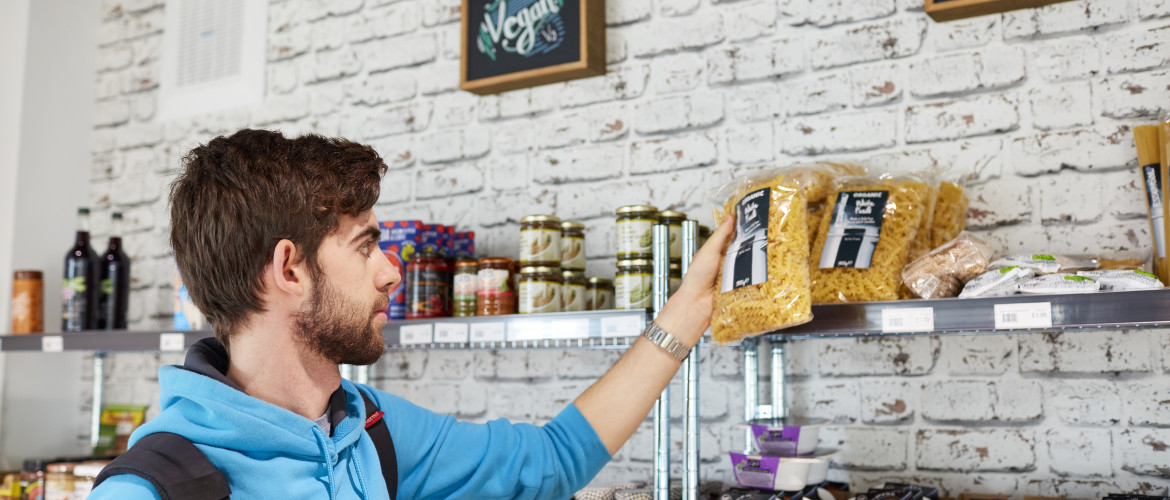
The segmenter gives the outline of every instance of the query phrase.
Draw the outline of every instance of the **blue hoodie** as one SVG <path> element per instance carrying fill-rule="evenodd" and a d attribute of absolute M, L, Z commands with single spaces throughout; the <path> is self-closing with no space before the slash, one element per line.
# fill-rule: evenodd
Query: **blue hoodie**
<path fill-rule="evenodd" d="M 483 424 L 460 422 L 453 417 L 438 415 L 391 394 L 344 380 L 333 399 L 333 431 L 330 437 L 311 420 L 246 394 L 225 377 L 227 355 L 218 342 L 203 340 L 189 351 L 184 367 L 166 366 L 159 370 L 161 414 L 131 435 L 130 446 L 147 434 L 172 431 L 189 439 L 228 477 L 233 499 L 385 499 L 389 497 L 374 444 L 364 430 L 365 410 L 359 390 L 369 396 L 383 413 L 395 446 L 399 470 L 398 500 L 440 498 L 510 499 L 566 499 L 590 481 L 611 458 L 601 440 L 573 404 L 544 426 L 514 424 L 502 419 Z M 131 474 L 110 478 L 93 490 L 90 500 L 160 498 L 149 482 Z M 335 406 L 344 406 L 344 414 Z"/>

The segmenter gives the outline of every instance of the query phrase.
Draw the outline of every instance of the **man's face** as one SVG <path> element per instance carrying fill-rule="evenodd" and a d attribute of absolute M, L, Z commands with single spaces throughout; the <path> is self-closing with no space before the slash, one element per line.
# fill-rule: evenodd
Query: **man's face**
<path fill-rule="evenodd" d="M 376 218 L 370 210 L 357 217 L 342 217 L 338 229 L 323 240 L 317 255 L 321 275 L 313 279 L 311 290 L 302 308 L 295 316 L 295 335 L 313 351 L 331 362 L 341 364 L 368 365 L 377 361 L 385 350 L 382 329 L 386 322 L 389 303 L 388 292 L 391 287 L 401 281 L 401 276 L 380 250 L 377 243 L 380 233 Z"/>

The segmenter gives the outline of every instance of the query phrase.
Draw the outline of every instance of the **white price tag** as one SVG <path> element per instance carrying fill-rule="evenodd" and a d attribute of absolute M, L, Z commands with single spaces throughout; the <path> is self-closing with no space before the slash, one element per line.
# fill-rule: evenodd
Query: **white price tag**
<path fill-rule="evenodd" d="M 934 313 L 932 307 L 923 307 L 919 308 L 887 308 L 882 310 L 882 333 L 923 332 L 929 332 L 934 331 Z"/>
<path fill-rule="evenodd" d="M 547 322 L 546 338 L 567 339 L 582 339 L 590 337 L 589 324 L 589 319 L 572 319 L 570 320 L 553 320 Z"/>
<path fill-rule="evenodd" d="M 465 323 L 435 323 L 434 341 L 437 343 L 467 343 L 469 339 L 469 326 Z"/>
<path fill-rule="evenodd" d="M 433 325 L 429 323 L 424 324 L 402 325 L 399 329 L 401 345 L 407 345 L 428 344 L 433 343 Z"/>
<path fill-rule="evenodd" d="M 506 341 L 506 331 L 504 322 L 490 322 L 488 323 L 474 323 L 470 325 L 470 342 L 502 342 Z"/>
<path fill-rule="evenodd" d="M 42 352 L 63 352 L 63 337 L 59 335 L 46 335 L 42 337 Z"/>
<path fill-rule="evenodd" d="M 185 348 L 185 337 L 183 333 L 161 333 L 159 339 L 159 350 L 163 352 L 168 352 L 183 351 Z"/>
<path fill-rule="evenodd" d="M 1051 302 L 1037 302 L 1032 303 L 997 304 L 994 306 L 995 324 L 995 329 L 1015 329 L 1048 328 L 1053 327 Z"/>
<path fill-rule="evenodd" d="M 548 335 L 550 322 L 541 320 L 513 320 L 508 322 L 507 329 L 507 340 L 514 342 L 518 341 L 541 340 L 549 338 L 553 338 Z"/>
<path fill-rule="evenodd" d="M 641 334 L 644 327 L 644 315 L 638 314 L 632 314 L 619 316 L 601 318 L 601 335 L 603 338 L 624 337 L 636 337 Z"/>

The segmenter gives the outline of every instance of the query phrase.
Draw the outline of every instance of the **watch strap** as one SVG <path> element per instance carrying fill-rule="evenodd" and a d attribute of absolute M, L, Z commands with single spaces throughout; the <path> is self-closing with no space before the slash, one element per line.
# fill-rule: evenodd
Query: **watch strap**
<path fill-rule="evenodd" d="M 680 362 L 685 360 L 690 351 L 690 347 L 681 342 L 674 336 L 662 328 L 653 321 L 651 321 L 643 332 L 642 335 Z"/>

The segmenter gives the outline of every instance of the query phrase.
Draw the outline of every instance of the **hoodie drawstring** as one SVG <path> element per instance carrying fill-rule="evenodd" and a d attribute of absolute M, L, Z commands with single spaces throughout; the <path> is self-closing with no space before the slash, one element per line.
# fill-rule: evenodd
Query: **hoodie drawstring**
<path fill-rule="evenodd" d="M 349 447 L 350 461 L 353 465 L 357 477 L 360 494 L 365 500 L 371 500 L 367 490 L 366 483 L 358 457 L 356 455 L 356 445 Z"/>
<path fill-rule="evenodd" d="M 327 438 L 319 427 L 313 426 L 313 431 L 324 459 L 324 464 L 327 470 L 329 496 L 330 500 L 336 500 L 336 485 L 335 476 L 330 458 L 327 443 L 326 445 Z"/>

